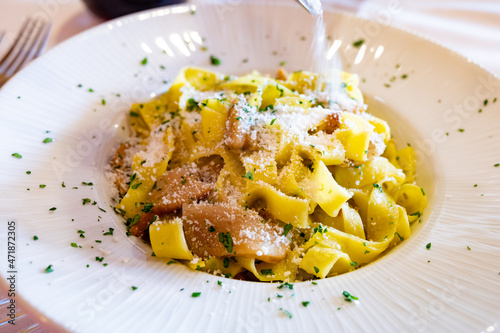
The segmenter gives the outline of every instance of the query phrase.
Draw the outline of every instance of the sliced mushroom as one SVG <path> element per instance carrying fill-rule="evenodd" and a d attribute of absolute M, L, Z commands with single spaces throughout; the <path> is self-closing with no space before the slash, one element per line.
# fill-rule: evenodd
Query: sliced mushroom
<path fill-rule="evenodd" d="M 139 221 L 135 224 L 131 226 L 129 230 L 131 234 L 137 237 L 143 237 L 145 231 L 153 219 L 155 215 L 155 214 L 151 213 L 147 212 L 149 213 L 144 213 L 140 216 Z"/>
<path fill-rule="evenodd" d="M 200 180 L 198 173 L 186 167 L 181 167 L 167 171 L 157 182 L 156 188 L 151 191 L 150 197 L 150 201 L 154 206 L 151 212 L 157 215 L 162 215 L 173 212 L 181 208 L 183 204 L 194 202 L 204 197 L 212 190 L 212 186 Z"/>
<path fill-rule="evenodd" d="M 258 259 L 266 262 L 275 263 L 283 260 L 291 242 L 283 235 L 283 228 L 273 225 L 265 220 L 256 212 L 252 210 L 246 210 L 240 206 L 225 204 L 185 204 L 183 208 L 184 229 L 188 245 L 191 251 L 197 255 L 203 257 L 211 256 L 222 257 L 235 256 Z"/>
<path fill-rule="evenodd" d="M 127 154 L 128 150 L 131 146 L 130 143 L 122 143 L 116 151 L 115 154 L 111 160 L 110 165 L 115 175 L 114 181 L 115 185 L 119 192 L 120 198 L 127 192 L 128 188 L 126 184 L 127 178 L 128 178 L 127 173 L 131 167 L 124 165 L 124 158 Z"/>
<path fill-rule="evenodd" d="M 226 127 L 225 134 L 225 145 L 231 149 L 240 150 L 249 148 L 251 144 L 251 140 L 248 125 L 244 119 L 239 106 L 238 105 L 240 101 L 237 97 L 228 111 Z"/>

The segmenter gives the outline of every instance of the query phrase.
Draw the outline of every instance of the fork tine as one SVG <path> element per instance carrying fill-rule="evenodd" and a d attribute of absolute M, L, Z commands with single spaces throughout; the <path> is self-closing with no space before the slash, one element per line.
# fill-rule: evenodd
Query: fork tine
<path fill-rule="evenodd" d="M 52 24 L 41 21 L 35 23 L 37 27 L 35 30 L 38 30 L 33 34 L 36 35 L 32 39 L 27 48 L 24 48 L 24 53 L 19 55 L 14 64 L 14 61 L 6 74 L 7 76 L 11 76 L 20 69 L 26 64 L 33 59 L 40 55 L 44 48 L 48 40 Z M 29 36 L 30 38 L 33 36 Z"/>
<path fill-rule="evenodd" d="M 3 71 L 2 68 L 6 62 L 12 55 L 17 46 L 21 39 L 25 31 L 29 24 L 31 18 L 27 18 L 20 29 L 14 42 L 3 58 L 0 61 L 0 73 L 4 72 Z"/>

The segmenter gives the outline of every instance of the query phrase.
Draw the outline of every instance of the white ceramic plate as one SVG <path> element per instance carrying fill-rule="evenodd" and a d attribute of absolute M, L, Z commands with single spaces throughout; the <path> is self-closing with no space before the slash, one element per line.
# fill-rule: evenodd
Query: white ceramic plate
<path fill-rule="evenodd" d="M 290 71 L 307 68 L 312 20 L 301 8 L 268 5 L 225 4 L 200 8 L 193 14 L 188 6 L 170 7 L 114 20 L 70 39 L 33 63 L 0 90 L 0 178 L 2 275 L 7 275 L 6 252 L 7 221 L 15 221 L 17 234 L 17 298 L 31 313 L 54 329 L 82 332 L 173 332 L 232 331 L 236 332 L 417 331 L 497 331 L 500 318 L 500 166 L 500 101 L 500 81 L 487 71 L 443 47 L 403 31 L 350 16 L 327 13 L 328 29 L 343 55 L 346 69 L 358 73 L 372 112 L 387 118 L 400 145 L 411 143 L 419 155 L 419 184 L 426 190 L 430 204 L 413 236 L 385 257 L 357 271 L 317 282 L 296 283 L 293 290 L 277 289 L 277 285 L 230 280 L 190 270 L 180 265 L 168 265 L 150 256 L 150 250 L 136 238 L 126 238 L 121 218 L 113 214 L 103 171 L 113 139 L 122 132 L 119 125 L 132 101 L 145 101 L 166 88 L 181 66 L 191 64 L 210 67 L 209 55 L 216 55 L 223 62 L 216 70 L 239 75 L 254 69 L 273 74 L 283 60 Z M 343 289 L 359 297 L 359 302 L 349 303 L 342 300 Z M 359 49 L 351 44 L 361 38 L 366 41 Z M 82 198 L 89 198 L 97 204 L 82 205 Z M 114 236 L 102 235 L 114 227 Z M 191 297 L 192 292 L 202 292 L 199 298 Z M 85 238 L 79 237 L 78 229 L 85 231 Z M 23 159 L 10 156 L 17 151 Z M 84 186 L 81 182 L 92 182 L 94 186 Z M 54 142 L 41 142 L 49 136 Z M 44 271 L 51 264 L 54 272 Z M 140 65 L 146 56 L 149 63 Z M 308 308 L 301 301 L 310 301 Z"/>

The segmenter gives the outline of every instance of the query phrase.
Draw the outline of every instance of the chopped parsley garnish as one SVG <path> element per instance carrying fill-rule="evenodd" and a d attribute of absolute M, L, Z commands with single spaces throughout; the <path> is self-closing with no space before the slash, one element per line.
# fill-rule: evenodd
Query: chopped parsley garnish
<path fill-rule="evenodd" d="M 286 61 L 281 61 L 280 64 L 280 66 L 285 66 L 286 65 Z"/>
<path fill-rule="evenodd" d="M 91 203 L 91 199 L 89 198 L 83 198 L 82 201 L 82 205 L 87 205 L 85 204 Z"/>
<path fill-rule="evenodd" d="M 27 175 L 31 174 L 31 171 L 26 171 L 26 174 L 29 174 Z"/>
<path fill-rule="evenodd" d="M 468 250 L 472 250 L 471 249 L 468 245 L 467 248 Z"/>
<path fill-rule="evenodd" d="M 221 60 L 218 58 L 212 55 L 210 57 L 210 61 L 212 65 L 217 66 L 219 66 L 221 64 Z"/>
<path fill-rule="evenodd" d="M 97 257 L 96 255 L 95 259 L 96 261 L 101 262 L 104 260 L 104 257 Z"/>
<path fill-rule="evenodd" d="M 356 267 L 357 266 L 357 262 L 352 262 L 351 260 L 350 264 L 351 266 Z"/>
<path fill-rule="evenodd" d="M 364 39 L 360 39 L 354 42 L 353 43 L 352 45 L 357 48 L 361 47 L 360 46 L 364 44 L 365 40 Z"/>
<path fill-rule="evenodd" d="M 233 241 L 230 233 L 228 232 L 226 233 L 219 233 L 219 241 L 223 244 L 227 251 L 227 252 L 232 253 L 233 249 Z"/>
<path fill-rule="evenodd" d="M 105 99 L 101 99 L 101 103 L 102 105 L 106 105 L 106 100 Z"/>
<path fill-rule="evenodd" d="M 306 307 L 311 303 L 308 301 L 303 301 L 302 304 L 305 308 Z"/>
<path fill-rule="evenodd" d="M 142 65 L 146 65 L 148 63 L 148 59 L 146 56 L 141 62 Z"/>
<path fill-rule="evenodd" d="M 500 165 L 500 163 L 496 163 L 498 164 L 494 164 L 494 167 L 499 167 Z"/>
<path fill-rule="evenodd" d="M 328 232 L 328 229 L 327 228 L 322 226 L 322 224 L 319 224 L 319 226 L 315 228 L 313 228 L 313 232 L 314 234 L 318 232 L 322 234 Z"/>
<path fill-rule="evenodd" d="M 79 246 L 77 244 L 73 242 L 72 244 L 71 242 L 71 247 L 73 247 L 77 248 Z"/>
<path fill-rule="evenodd" d="M 246 178 L 252 181 L 254 180 L 253 175 L 254 174 L 250 171 L 248 171 L 244 176 L 243 174 L 243 178 Z"/>
<path fill-rule="evenodd" d="M 311 281 L 311 282 L 313 285 L 317 285 L 319 284 L 315 281 Z"/>
<path fill-rule="evenodd" d="M 196 298 L 200 296 L 201 294 L 201 292 L 193 292 L 191 296 L 194 298 Z"/>
<path fill-rule="evenodd" d="M 458 129 L 459 132 L 464 132 L 466 130 L 464 129 Z"/>
<path fill-rule="evenodd" d="M 373 186 L 373 187 L 377 189 L 382 193 L 383 193 L 383 191 L 382 187 L 378 184 L 374 183 Z"/>
<path fill-rule="evenodd" d="M 40 183 L 39 188 L 44 188 L 47 186 L 45 184 L 41 184 Z"/>
<path fill-rule="evenodd" d="M 21 156 L 20 154 L 16 152 L 17 153 L 13 153 L 12 156 L 18 158 L 22 158 L 22 154 Z"/>
<path fill-rule="evenodd" d="M 216 230 L 217 229 L 213 226 L 210 226 L 208 229 L 209 232 L 215 232 Z"/>
<path fill-rule="evenodd" d="M 287 310 L 286 309 L 282 309 L 284 314 L 289 318 L 291 319 L 292 318 L 292 314 Z"/>
<path fill-rule="evenodd" d="M 293 290 L 293 286 L 294 288 L 293 284 L 286 282 L 281 284 L 278 287 L 278 289 L 289 288 L 287 289 Z"/>
<path fill-rule="evenodd" d="M 35 241 L 39 239 L 38 236 L 34 235 L 33 237 L 33 241 L 34 239 Z"/>
<path fill-rule="evenodd" d="M 266 275 L 266 276 L 269 275 L 274 275 L 273 270 L 271 269 L 263 269 L 262 271 L 261 269 L 261 274 Z"/>
<path fill-rule="evenodd" d="M 105 236 L 108 235 L 113 235 L 114 229 L 113 228 L 109 228 L 109 231 L 102 234 Z"/>
<path fill-rule="evenodd" d="M 133 117 L 139 117 L 140 116 L 139 113 L 138 113 L 134 111 L 130 111 L 130 116 Z"/>
<path fill-rule="evenodd" d="M 95 185 L 91 182 L 83 182 L 82 180 L 82 185 L 87 186 L 92 186 Z"/>
<path fill-rule="evenodd" d="M 139 288 L 135 286 L 131 286 L 131 289 L 134 291 L 138 289 Z"/>
<path fill-rule="evenodd" d="M 222 286 L 223 282 L 222 284 L 222 281 L 218 280 L 217 282 L 219 286 Z"/>
<path fill-rule="evenodd" d="M 278 118 L 275 118 L 271 120 L 270 125 L 273 125 L 277 119 Z"/>
<path fill-rule="evenodd" d="M 358 300 L 358 297 L 355 296 L 350 294 L 349 292 L 345 291 L 343 291 L 344 300 L 350 302 L 352 302 L 354 300 Z"/>
<path fill-rule="evenodd" d="M 320 273 L 319 272 L 319 269 L 315 266 L 313 267 L 316 274 Z"/>
<path fill-rule="evenodd" d="M 49 143 L 53 141 L 53 139 L 49 137 L 48 137 L 44 139 L 43 142 L 44 143 Z"/>
<path fill-rule="evenodd" d="M 151 211 L 154 206 L 152 203 L 145 203 L 142 210 L 140 211 L 145 212 L 151 212 Z"/>
<path fill-rule="evenodd" d="M 483 102 L 483 103 L 485 107 L 488 103 L 488 99 L 485 99 Z"/>
<path fill-rule="evenodd" d="M 52 207 L 48 210 L 50 211 L 54 211 L 58 208 L 55 207 Z"/>
<path fill-rule="evenodd" d="M 429 243 L 426 245 L 426 249 L 428 249 L 428 251 L 431 247 L 431 243 Z"/>
<path fill-rule="evenodd" d="M 287 235 L 293 227 L 293 225 L 289 223 L 290 224 L 286 224 L 283 229 L 283 236 L 287 236 Z"/>
<path fill-rule="evenodd" d="M 136 189 L 140 187 L 142 184 L 143 183 L 138 183 L 131 186 L 132 189 Z"/>
<path fill-rule="evenodd" d="M 46 273 L 50 273 L 54 271 L 52 267 L 54 266 L 52 265 L 48 265 L 48 266 L 45 270 Z"/>
<path fill-rule="evenodd" d="M 224 268 L 228 268 L 229 266 L 229 262 L 230 264 L 229 258 L 225 257 L 223 260 L 223 266 Z"/>
<path fill-rule="evenodd" d="M 187 109 L 189 111 L 197 110 L 200 109 L 200 108 L 197 102 L 192 98 L 191 98 L 187 100 L 186 110 Z"/>

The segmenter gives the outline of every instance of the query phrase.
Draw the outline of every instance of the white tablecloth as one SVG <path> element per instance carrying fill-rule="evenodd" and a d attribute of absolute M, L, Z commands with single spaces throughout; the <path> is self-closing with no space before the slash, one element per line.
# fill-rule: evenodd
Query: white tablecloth
<path fill-rule="evenodd" d="M 383 24 L 389 24 L 406 29 L 427 37 L 448 47 L 478 63 L 500 76 L 500 0 L 335 0 L 323 0 L 325 9 L 337 9 L 371 19 Z M 49 49 L 68 38 L 84 30 L 103 22 L 91 14 L 79 0 L 0 0 L 0 33 L 5 30 L 6 36 L 0 45 L 0 54 L 6 50 L 9 41 L 13 39 L 17 30 L 21 25 L 22 19 L 27 16 L 36 16 L 43 17 L 53 22 L 53 31 L 48 45 Z M 22 330 L 27 329 L 33 324 L 30 319 L 22 315 L 24 324 Z M 236 3 L 243 0 L 219 0 L 224 3 L 232 2 Z M 0 322 L 4 318 L 5 312 L 0 313 Z M 292 0 L 269 0 L 274 2 L 279 1 L 294 1 Z M 45 331 L 41 328 L 37 328 L 38 332 Z M 11 332 L 20 332 L 17 329 Z"/>

